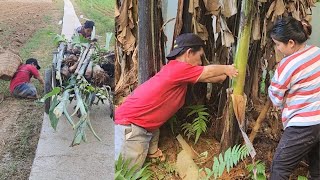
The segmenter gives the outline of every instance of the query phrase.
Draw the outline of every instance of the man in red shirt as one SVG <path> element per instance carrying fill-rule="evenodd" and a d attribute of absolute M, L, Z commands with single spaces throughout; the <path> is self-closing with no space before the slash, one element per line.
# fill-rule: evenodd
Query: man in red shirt
<path fill-rule="evenodd" d="M 17 71 L 12 79 L 10 83 L 10 91 L 13 96 L 19 98 L 27 98 L 34 99 L 38 98 L 37 92 L 35 86 L 29 82 L 32 76 L 36 79 L 38 79 L 41 84 L 44 84 L 44 81 L 39 72 L 40 67 L 37 60 L 33 58 L 29 58 L 31 59 L 26 60 L 26 64 L 20 65 Z"/>
<path fill-rule="evenodd" d="M 228 75 L 231 79 L 239 74 L 234 65 L 215 65 L 201 66 L 202 60 L 205 56 L 203 48 L 204 44 L 200 37 L 192 33 L 186 33 L 177 37 L 174 44 L 174 48 L 166 58 L 170 61 L 158 73 L 135 89 L 132 94 L 127 97 L 124 103 L 117 108 L 115 112 L 115 159 L 121 154 L 124 159 L 131 159 L 131 165 L 135 164 L 142 167 L 146 157 L 162 157 L 162 152 L 158 148 L 159 128 L 182 107 L 184 103 L 188 84 L 194 84 L 198 82 L 208 82 L 212 83 L 221 82 L 225 80 Z"/>

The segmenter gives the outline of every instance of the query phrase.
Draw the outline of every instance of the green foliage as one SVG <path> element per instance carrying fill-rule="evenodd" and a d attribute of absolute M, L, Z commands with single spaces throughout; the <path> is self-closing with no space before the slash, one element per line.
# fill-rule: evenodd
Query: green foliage
<path fill-rule="evenodd" d="M 149 164 L 147 164 L 139 170 L 137 165 L 133 165 L 132 167 L 129 166 L 131 161 L 129 159 L 125 160 L 123 159 L 121 153 L 120 155 L 116 161 L 115 164 L 115 174 L 114 179 L 117 180 L 138 180 L 136 179 L 143 180 L 147 180 L 152 176 L 152 172 L 149 169 Z"/>
<path fill-rule="evenodd" d="M 109 63 L 106 61 L 108 61 L 106 57 L 105 59 L 105 55 L 111 52 L 106 49 L 108 48 L 103 47 L 103 48 L 97 45 L 95 47 L 96 50 L 91 57 L 92 60 L 94 64 L 102 64 L 107 63 L 105 64 Z"/>
<path fill-rule="evenodd" d="M 194 117 L 192 123 L 187 122 L 182 125 L 182 130 L 184 130 L 184 134 L 188 137 L 188 140 L 191 136 L 195 136 L 195 144 L 196 144 L 199 138 L 202 133 L 206 132 L 207 128 L 208 117 L 210 117 L 210 115 L 206 112 L 204 112 L 208 109 L 203 105 L 193 105 L 195 106 L 190 106 L 186 108 L 191 109 L 191 111 L 192 112 L 188 113 L 187 117 Z"/>
<path fill-rule="evenodd" d="M 168 121 L 169 125 L 170 125 L 170 129 L 171 129 L 173 136 L 175 134 L 174 130 L 174 126 L 178 123 L 177 116 L 175 113 Z"/>
<path fill-rule="evenodd" d="M 89 128 L 95 137 L 99 140 L 101 140 L 96 133 L 93 128 L 90 119 L 90 113 L 89 113 L 92 104 L 97 104 L 101 101 L 103 104 L 105 99 L 112 103 L 111 87 L 105 85 L 101 87 L 93 86 L 84 76 L 84 70 L 85 66 L 83 62 L 79 71 L 77 75 L 73 74 L 68 78 L 64 78 L 64 80 L 60 79 L 59 88 L 55 88 L 50 92 L 43 97 L 39 102 L 44 102 L 44 100 L 50 97 L 55 96 L 49 110 L 49 117 L 51 122 L 51 126 L 56 130 L 57 125 L 60 117 L 64 115 L 75 131 L 75 134 L 71 146 L 79 145 L 81 141 L 86 141 L 86 129 Z M 89 46 L 88 40 L 77 34 L 75 34 L 72 39 L 71 44 L 76 45 L 80 45 L 80 47 L 85 44 L 86 48 L 90 48 L 94 53 L 100 47 L 96 46 Z M 68 103 L 73 100 L 77 101 L 76 102 L 76 106 L 74 112 L 70 115 L 66 108 Z M 81 58 L 87 55 L 89 51 L 81 47 Z M 75 124 L 72 117 L 77 114 L 78 120 Z M 64 48 L 59 48 L 59 54 L 64 53 Z M 62 69 L 56 69 L 58 75 Z M 64 38 L 58 35 L 57 34 L 58 39 Z M 56 62 L 58 67 L 59 62 Z M 59 78 L 55 77 L 56 81 Z"/>
<path fill-rule="evenodd" d="M 226 168 L 228 173 L 229 172 L 231 171 L 229 170 L 239 163 L 240 160 L 242 160 L 249 155 L 249 152 L 246 146 L 245 145 L 241 146 L 240 145 L 236 145 L 232 147 L 231 147 L 226 150 L 224 154 L 220 153 L 219 155 L 214 157 L 214 162 L 212 168 L 213 169 L 205 168 L 205 171 L 207 175 L 205 179 L 206 180 L 208 180 L 213 175 L 215 179 L 221 176 Z"/>
<path fill-rule="evenodd" d="M 110 45 L 112 38 L 113 33 L 109 32 L 110 33 L 106 33 L 106 43 L 104 48 L 108 51 L 112 50 L 110 49 Z"/>
<path fill-rule="evenodd" d="M 71 42 L 73 46 L 77 46 L 81 47 L 82 43 L 83 44 L 89 43 L 89 40 L 84 37 L 83 36 L 78 34 L 79 33 L 76 33 L 72 36 L 71 41 Z"/>
<path fill-rule="evenodd" d="M 53 42 L 55 46 L 57 46 L 61 43 L 59 42 L 67 42 L 67 40 L 65 36 L 66 35 L 62 35 L 58 34 L 53 38 Z"/>
<path fill-rule="evenodd" d="M 44 103 L 46 99 L 51 97 L 55 95 L 58 95 L 59 94 L 61 90 L 60 87 L 56 87 L 52 89 L 52 91 L 43 96 L 40 100 L 37 101 L 40 103 Z"/>
<path fill-rule="evenodd" d="M 32 57 L 38 59 L 39 63 L 41 67 L 40 71 L 43 73 L 43 72 L 46 68 L 47 67 L 51 67 L 52 63 L 52 51 L 56 46 L 54 45 L 52 40 L 55 34 L 59 32 L 59 27 L 54 24 L 56 22 L 52 22 L 51 25 L 49 24 L 44 28 L 38 29 L 30 39 L 23 45 L 22 49 L 20 49 L 19 53 L 22 59 L 26 59 Z M 36 80 L 35 85 L 40 95 L 41 95 L 42 91 L 43 91 L 42 86 Z"/>
<path fill-rule="evenodd" d="M 308 178 L 304 176 L 298 176 L 298 180 L 308 180 Z M 318 2 L 319 2 L 319 1 L 318 0 Z"/>
<path fill-rule="evenodd" d="M 61 89 L 57 87 L 43 97 L 39 102 L 44 102 L 45 99 L 54 96 L 49 111 L 49 117 L 52 127 L 56 130 L 59 119 L 63 113 L 66 118 L 71 125 L 74 130 L 75 128 L 75 133 L 73 141 L 71 146 L 79 145 L 81 141 L 86 142 L 86 134 L 85 132 L 86 128 L 89 128 L 95 137 L 99 140 L 101 140 L 96 133 L 93 128 L 91 124 L 89 113 L 90 106 L 93 104 L 97 104 L 101 101 L 112 99 L 112 97 L 110 94 L 111 88 L 107 86 L 101 87 L 95 87 L 90 84 L 82 75 L 77 79 L 76 75 L 72 75 L 66 82 Z M 76 106 L 74 112 L 70 115 L 66 108 L 68 102 L 74 99 L 76 100 Z M 78 113 L 80 117 L 79 121 L 75 125 L 71 117 Z M 95 96 L 96 103 L 93 102 L 94 98 Z"/>
<path fill-rule="evenodd" d="M 265 69 L 263 69 L 263 71 L 260 84 L 260 90 L 261 94 L 266 94 L 265 89 L 266 83 L 265 82 L 266 78 L 266 74 L 267 70 Z"/>
<path fill-rule="evenodd" d="M 259 160 L 258 161 L 252 164 L 250 164 L 247 166 L 247 170 L 248 170 L 250 174 L 249 176 L 254 180 L 266 180 L 265 167 L 265 163 L 264 163 Z"/>
<path fill-rule="evenodd" d="M 49 117 L 51 125 L 55 131 L 58 123 L 59 118 L 57 118 L 53 111 L 54 111 L 55 107 L 59 104 L 59 102 L 57 98 L 57 96 L 55 96 L 52 101 L 50 106 L 49 113 Z"/>

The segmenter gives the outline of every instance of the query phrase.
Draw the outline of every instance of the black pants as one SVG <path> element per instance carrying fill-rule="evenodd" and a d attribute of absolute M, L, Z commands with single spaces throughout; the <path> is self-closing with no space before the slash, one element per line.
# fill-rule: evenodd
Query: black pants
<path fill-rule="evenodd" d="M 320 180 L 320 124 L 316 125 L 303 127 L 294 126 L 296 127 L 287 127 L 284 132 L 278 145 L 276 151 L 274 155 L 272 164 L 271 169 L 271 180 L 279 180 L 288 179 L 291 173 L 302 159 L 307 156 L 307 159 L 309 159 L 309 169 L 312 180 Z"/>

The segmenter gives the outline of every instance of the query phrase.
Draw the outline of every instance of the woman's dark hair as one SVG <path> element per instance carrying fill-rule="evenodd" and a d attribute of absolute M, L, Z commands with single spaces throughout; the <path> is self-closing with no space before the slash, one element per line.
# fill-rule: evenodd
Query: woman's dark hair
<path fill-rule="evenodd" d="M 272 28 L 269 33 L 270 33 L 270 37 L 274 39 L 283 43 L 287 44 L 290 39 L 294 41 L 299 44 L 303 43 L 308 39 L 312 32 L 312 26 L 305 20 L 299 21 L 290 16 L 282 18 L 275 22 L 274 26 Z"/>
<path fill-rule="evenodd" d="M 202 46 L 193 46 L 191 47 L 184 47 L 176 56 L 169 58 L 168 59 L 168 60 L 172 60 L 177 59 L 175 58 L 183 54 L 189 49 L 191 49 L 191 52 L 194 53 L 201 50 Z"/>
<path fill-rule="evenodd" d="M 92 21 L 86 21 L 84 24 L 84 28 L 87 29 L 89 29 L 87 28 L 93 29 L 93 26 L 96 24 Z"/>

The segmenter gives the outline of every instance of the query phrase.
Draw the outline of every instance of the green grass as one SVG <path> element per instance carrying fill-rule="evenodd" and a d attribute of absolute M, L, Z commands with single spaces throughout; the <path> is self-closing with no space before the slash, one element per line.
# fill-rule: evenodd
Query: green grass
<path fill-rule="evenodd" d="M 107 31 L 108 32 L 112 32 L 114 35 L 115 23 L 114 18 L 114 14 L 115 0 L 75 0 L 75 2 L 79 7 L 82 12 L 83 12 L 85 17 L 94 21 L 95 22 L 96 30 L 96 34 L 99 36 L 103 37 L 100 41 L 102 40 L 104 44 Z M 111 43 L 112 44 L 114 44 L 114 38 Z M 85 21 L 83 20 L 79 19 L 81 20 L 79 21 Z"/>
<path fill-rule="evenodd" d="M 55 47 L 53 41 L 53 37 L 55 33 L 55 31 L 53 31 L 53 27 L 50 26 L 42 29 L 39 29 L 34 35 L 23 47 L 20 51 L 20 55 L 23 60 L 25 60 L 31 57 L 33 57 L 39 60 L 39 63 L 42 68 L 41 69 L 42 71 L 51 64 L 52 60 L 52 52 L 54 51 Z"/>
<path fill-rule="evenodd" d="M 0 172 L 0 180 L 10 179 L 8 178 L 12 176 L 13 176 L 13 175 L 17 169 L 17 162 L 10 162 L 10 163 L 6 165 L 6 168 L 5 166 L 3 171 L 2 169 Z"/>

